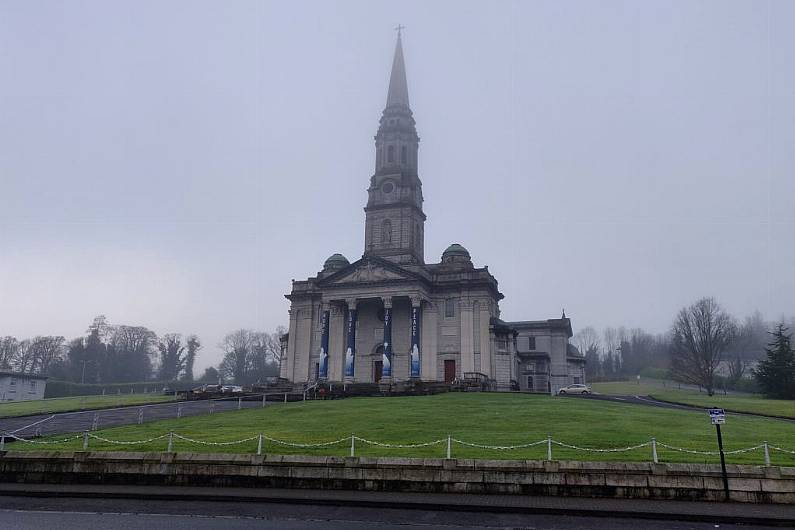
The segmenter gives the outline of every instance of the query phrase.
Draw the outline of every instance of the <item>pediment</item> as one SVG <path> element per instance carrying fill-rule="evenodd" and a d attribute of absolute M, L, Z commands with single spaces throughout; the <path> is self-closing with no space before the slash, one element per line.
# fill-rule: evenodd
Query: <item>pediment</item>
<path fill-rule="evenodd" d="M 406 280 L 416 280 L 415 275 L 395 265 L 377 262 L 373 260 L 364 260 L 364 259 L 344 269 L 324 280 L 325 285 L 340 285 L 349 284 L 372 283 Z"/>

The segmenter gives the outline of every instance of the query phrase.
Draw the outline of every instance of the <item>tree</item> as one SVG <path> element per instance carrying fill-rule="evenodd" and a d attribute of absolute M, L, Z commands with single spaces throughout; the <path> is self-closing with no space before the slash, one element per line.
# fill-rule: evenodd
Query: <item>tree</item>
<path fill-rule="evenodd" d="M 787 333 L 788 329 L 781 322 L 772 334 L 773 339 L 765 350 L 766 358 L 760 361 L 753 374 L 766 395 L 770 397 L 786 399 L 795 398 L 795 354 L 792 347 L 792 335 Z"/>
<path fill-rule="evenodd" d="M 160 353 L 159 380 L 164 381 L 175 381 L 184 368 L 187 360 L 185 353 L 186 346 L 182 344 L 182 338 L 180 334 L 170 333 L 163 336 L 158 342 L 158 349 Z"/>
<path fill-rule="evenodd" d="M 30 371 L 34 365 L 35 350 L 31 346 L 31 339 L 26 339 L 19 342 L 15 356 L 12 360 L 12 368 L 16 371 L 25 373 Z"/>
<path fill-rule="evenodd" d="M 280 344 L 278 332 L 270 334 L 266 332 L 255 332 L 252 337 L 252 348 L 249 366 L 249 373 L 247 374 L 248 382 L 261 381 L 267 377 L 279 376 Z"/>
<path fill-rule="evenodd" d="M 242 384 L 248 381 L 248 377 L 251 366 L 253 348 L 256 332 L 245 329 L 239 329 L 225 336 L 220 346 L 224 353 L 224 356 L 220 365 L 219 370 L 222 376 L 230 378 L 237 384 Z"/>
<path fill-rule="evenodd" d="M 211 383 L 219 383 L 221 378 L 220 374 L 216 368 L 211 366 L 206 368 L 204 373 L 199 379 L 200 382 Z"/>
<path fill-rule="evenodd" d="M 143 326 L 134 326 L 121 325 L 113 327 L 107 347 L 107 352 L 102 372 L 102 382 L 120 382 L 143 381 L 151 378 L 152 372 L 152 365 L 150 357 L 153 353 L 157 340 L 156 334 Z"/>
<path fill-rule="evenodd" d="M 31 365 L 28 370 L 33 373 L 47 374 L 52 364 L 63 356 L 65 338 L 62 336 L 38 336 L 30 341 L 29 349 L 32 356 Z"/>
<path fill-rule="evenodd" d="M 592 327 L 588 326 L 577 332 L 574 336 L 572 341 L 585 358 L 586 362 L 585 369 L 587 378 L 591 379 L 599 376 L 601 371 L 600 345 L 598 332 Z"/>
<path fill-rule="evenodd" d="M 19 342 L 14 336 L 6 336 L 1 338 L 0 339 L 0 369 L 4 369 L 7 370 L 11 368 L 15 358 L 16 358 L 19 347 Z"/>
<path fill-rule="evenodd" d="M 690 306 L 680 310 L 672 327 L 672 360 L 671 369 L 676 379 L 704 387 L 710 396 L 714 395 L 715 371 L 723 356 L 733 342 L 736 332 L 736 325 L 732 316 L 723 310 L 714 298 L 702 298 Z"/>
<path fill-rule="evenodd" d="M 202 346 L 199 338 L 195 335 L 190 335 L 187 339 L 187 353 L 185 363 L 185 369 L 183 377 L 183 380 L 188 381 L 194 381 L 194 365 L 197 353 Z"/>

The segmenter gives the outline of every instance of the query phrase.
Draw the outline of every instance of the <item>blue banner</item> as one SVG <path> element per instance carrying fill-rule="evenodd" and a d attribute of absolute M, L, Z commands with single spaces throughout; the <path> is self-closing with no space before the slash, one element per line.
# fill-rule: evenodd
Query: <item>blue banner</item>
<path fill-rule="evenodd" d="M 347 340 L 347 347 L 345 355 L 345 368 L 344 373 L 345 377 L 354 377 L 355 366 L 355 343 L 356 333 L 357 309 L 352 309 L 348 311 Z"/>
<path fill-rule="evenodd" d="M 321 338 L 321 342 L 319 360 L 319 379 L 328 379 L 328 362 L 329 354 L 328 356 L 329 342 L 329 324 L 330 312 L 325 310 L 322 314 L 321 327 L 322 331 Z"/>
<path fill-rule="evenodd" d="M 411 341 L 410 364 L 410 378 L 420 377 L 420 331 L 421 307 L 412 307 L 411 314 Z"/>
<path fill-rule="evenodd" d="M 384 308 L 383 346 L 382 371 L 382 377 L 392 377 L 392 372 L 391 362 L 392 358 L 392 329 L 391 308 Z"/>

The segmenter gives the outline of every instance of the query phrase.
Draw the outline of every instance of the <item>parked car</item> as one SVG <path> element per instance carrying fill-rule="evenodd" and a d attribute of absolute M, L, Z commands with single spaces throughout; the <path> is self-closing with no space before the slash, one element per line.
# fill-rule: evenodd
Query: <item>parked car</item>
<path fill-rule="evenodd" d="M 591 394 L 591 388 L 584 384 L 573 384 L 567 386 L 561 387 L 558 391 L 558 395 L 575 394 Z"/>
<path fill-rule="evenodd" d="M 231 394 L 235 395 L 244 393 L 243 392 L 243 388 L 241 386 L 233 385 L 224 385 L 221 390 L 223 394 Z"/>

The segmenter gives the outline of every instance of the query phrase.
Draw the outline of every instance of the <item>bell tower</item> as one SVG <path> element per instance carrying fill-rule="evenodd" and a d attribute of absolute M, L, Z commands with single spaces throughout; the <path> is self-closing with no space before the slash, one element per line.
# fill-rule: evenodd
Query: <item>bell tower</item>
<path fill-rule="evenodd" d="M 424 263 L 424 222 L 426 217 L 422 210 L 423 199 L 420 180 L 417 173 L 419 139 L 409 102 L 407 82 L 400 30 L 399 25 L 386 104 L 375 139 L 376 157 L 374 174 L 371 178 L 368 190 L 368 200 L 365 210 L 366 215 L 365 230 L 365 255 L 374 255 L 399 263 Z"/>

